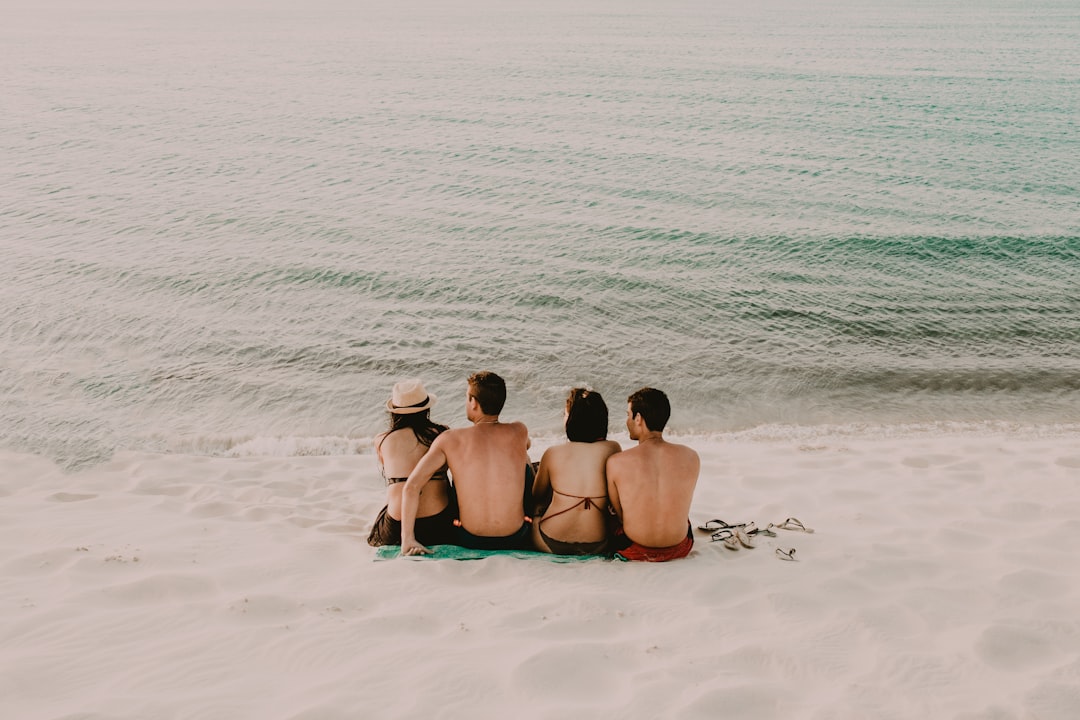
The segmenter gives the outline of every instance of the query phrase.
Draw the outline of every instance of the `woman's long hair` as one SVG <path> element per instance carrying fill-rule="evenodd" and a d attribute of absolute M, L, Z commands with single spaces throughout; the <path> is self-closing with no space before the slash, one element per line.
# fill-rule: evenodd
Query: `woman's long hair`
<path fill-rule="evenodd" d="M 448 429 L 447 426 L 435 423 L 430 418 L 430 410 L 424 410 L 420 412 L 403 414 L 399 413 L 390 413 L 389 430 L 383 438 L 396 431 L 407 428 L 412 430 L 418 441 L 425 447 L 429 447 L 437 436 Z"/>

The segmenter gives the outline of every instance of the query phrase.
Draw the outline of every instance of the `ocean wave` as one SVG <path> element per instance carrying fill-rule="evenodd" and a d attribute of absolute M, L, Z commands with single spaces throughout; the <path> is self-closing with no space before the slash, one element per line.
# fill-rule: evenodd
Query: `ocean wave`
<path fill-rule="evenodd" d="M 184 439 L 169 443 L 170 451 L 175 453 L 224 457 L 288 457 L 369 454 L 373 451 L 372 437 L 322 436 L 268 436 L 210 436 Z"/>
<path fill-rule="evenodd" d="M 993 421 L 972 422 L 950 421 L 936 421 L 920 423 L 860 423 L 828 424 L 807 426 L 772 423 L 745 429 L 728 431 L 702 431 L 689 427 L 665 434 L 669 440 L 696 446 L 708 446 L 743 441 L 766 442 L 806 442 L 827 439 L 897 440 L 948 437 L 1000 437 L 1016 440 L 1063 439 L 1080 440 L 1080 423 L 1028 423 Z M 281 436 L 221 437 L 217 436 L 183 440 L 171 444 L 170 453 L 240 458 L 247 457 L 288 457 L 362 455 L 373 455 L 373 438 L 340 436 Z M 567 441 L 562 432 L 539 432 L 533 434 L 530 454 L 537 460 L 545 448 Z M 634 444 L 624 432 L 610 434 L 608 438 L 617 441 L 625 448 Z"/>

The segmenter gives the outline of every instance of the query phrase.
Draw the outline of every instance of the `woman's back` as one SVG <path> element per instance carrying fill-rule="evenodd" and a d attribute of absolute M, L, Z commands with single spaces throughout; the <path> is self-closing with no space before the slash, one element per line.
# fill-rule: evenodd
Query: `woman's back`
<path fill-rule="evenodd" d="M 397 545 L 401 543 L 402 504 L 405 481 L 426 453 L 434 439 L 448 428 L 431 421 L 429 412 L 438 398 L 426 390 L 421 380 L 413 378 L 396 383 L 385 406 L 389 416 L 389 430 L 377 436 L 374 443 L 380 472 L 385 480 L 387 503 L 375 519 L 367 541 L 373 546 Z M 420 493 L 414 530 L 417 539 L 426 544 L 438 544 L 448 542 L 452 534 L 454 509 L 447 475 L 444 470 L 435 474 Z"/>
<path fill-rule="evenodd" d="M 553 540 L 563 543 L 598 543 L 606 538 L 608 503 L 605 467 L 607 458 L 621 449 L 617 442 L 603 440 L 595 442 L 570 442 L 550 448 L 546 451 L 541 462 L 536 488 L 539 498 L 550 493 L 550 503 L 533 527 L 538 545 L 559 553 L 559 548 L 551 547 Z"/>
<path fill-rule="evenodd" d="M 406 427 L 378 436 L 375 441 L 383 475 L 387 482 L 387 503 L 389 515 L 395 518 L 401 518 L 401 498 L 405 479 L 428 450 L 428 446 L 423 444 L 411 428 Z M 446 507 L 449 498 L 446 477 L 436 475 L 421 494 L 417 517 L 423 517 L 435 514 Z"/>

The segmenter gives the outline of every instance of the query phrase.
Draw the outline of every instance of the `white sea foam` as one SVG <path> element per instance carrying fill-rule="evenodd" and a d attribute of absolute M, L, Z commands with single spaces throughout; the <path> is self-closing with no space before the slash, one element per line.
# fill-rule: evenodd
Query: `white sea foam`
<path fill-rule="evenodd" d="M 372 446 L 371 438 L 323 437 L 256 437 L 230 446 L 222 454 L 228 457 L 348 455 L 369 452 Z"/>
<path fill-rule="evenodd" d="M 691 428 L 669 429 L 667 435 L 671 440 L 689 445 L 705 452 L 743 442 L 793 442 L 804 443 L 844 441 L 898 441 L 949 438 L 956 440 L 999 440 L 1004 441 L 1059 440 L 1064 444 L 1080 441 L 1080 423 L 1035 424 L 989 421 L 985 422 L 942 422 L 887 425 L 874 423 L 810 426 L 797 426 L 773 424 L 731 432 L 699 432 Z M 294 436 L 221 437 L 209 436 L 172 442 L 160 441 L 174 453 L 240 458 L 247 457 L 286 457 L 372 454 L 372 437 L 322 436 L 316 437 Z M 562 433 L 543 432 L 531 434 L 531 453 L 536 460 L 548 446 L 567 441 Z M 627 447 L 633 444 L 625 432 L 610 433 L 609 438 Z"/>

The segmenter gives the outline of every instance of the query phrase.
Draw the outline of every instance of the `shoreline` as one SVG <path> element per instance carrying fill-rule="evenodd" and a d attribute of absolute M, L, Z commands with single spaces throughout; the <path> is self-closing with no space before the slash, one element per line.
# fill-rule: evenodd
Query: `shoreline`
<path fill-rule="evenodd" d="M 912 423 L 853 423 L 826 425 L 797 425 L 767 424 L 741 430 L 727 431 L 667 430 L 665 436 L 679 443 L 708 448 L 713 445 L 744 441 L 767 442 L 870 440 L 899 440 L 941 437 L 966 438 L 999 438 L 1007 440 L 1033 440 L 1055 438 L 1080 440 L 1080 422 L 1032 423 L 1005 421 L 965 422 L 961 420 Z M 178 443 L 175 452 L 182 454 L 205 455 L 215 457 L 258 457 L 327 456 L 371 453 L 372 436 L 330 436 L 312 437 L 286 436 L 258 436 L 247 438 L 228 438 L 217 448 L 214 441 L 206 439 Z M 565 441 L 565 435 L 560 432 L 531 433 L 533 460 L 539 460 L 538 450 Z M 626 432 L 612 432 L 608 437 L 626 448 L 630 442 Z M 206 452 L 189 452 L 200 447 Z"/>
<path fill-rule="evenodd" d="M 856 423 L 811 425 L 765 424 L 739 430 L 702 431 L 692 428 L 669 428 L 664 435 L 670 439 L 707 452 L 714 446 L 724 447 L 734 443 L 800 442 L 806 444 L 832 444 L 850 441 L 879 440 L 903 441 L 930 438 L 950 438 L 959 441 L 997 438 L 1005 442 L 1056 439 L 1080 443 L 1080 422 L 1035 423 L 997 420 L 978 421 L 948 421 L 893 423 Z M 13 448 L 0 448 L 0 462 L 7 456 L 32 455 L 49 462 L 57 462 L 66 473 L 77 474 L 110 462 L 114 457 L 131 453 L 151 455 L 233 458 L 329 457 L 357 455 L 370 455 L 373 451 L 373 436 L 361 435 L 238 435 L 171 438 L 157 436 L 148 439 L 150 447 L 131 447 L 115 451 L 108 457 L 98 456 L 82 459 L 65 456 L 61 459 L 42 453 Z M 530 451 L 533 461 L 539 460 L 544 448 L 566 441 L 563 432 L 536 432 L 530 429 L 532 444 Z M 626 432 L 610 432 L 608 437 L 626 448 L 630 442 Z"/>

